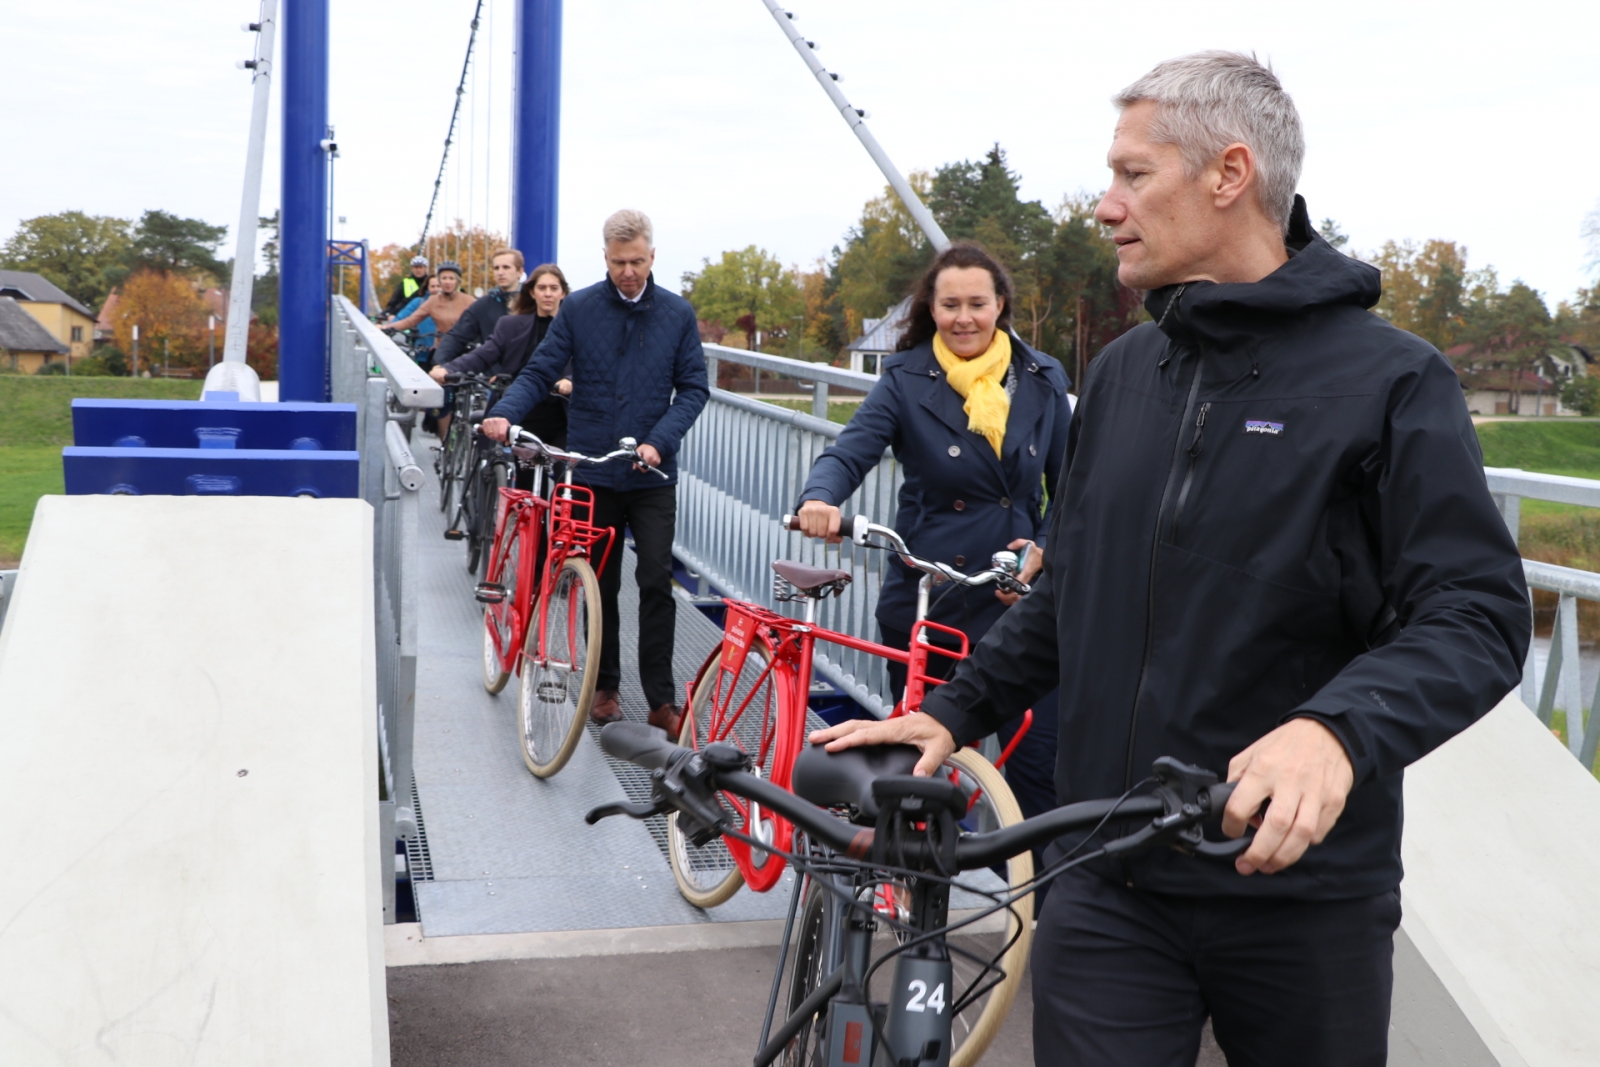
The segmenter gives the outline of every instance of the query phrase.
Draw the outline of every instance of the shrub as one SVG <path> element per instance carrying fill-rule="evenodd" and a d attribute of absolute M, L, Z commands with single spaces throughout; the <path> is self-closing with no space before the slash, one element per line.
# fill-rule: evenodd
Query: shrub
<path fill-rule="evenodd" d="M 1584 416 L 1600 416 L 1600 378 L 1582 376 L 1573 378 L 1565 383 L 1559 393 L 1561 402 L 1567 407 L 1577 411 Z"/>

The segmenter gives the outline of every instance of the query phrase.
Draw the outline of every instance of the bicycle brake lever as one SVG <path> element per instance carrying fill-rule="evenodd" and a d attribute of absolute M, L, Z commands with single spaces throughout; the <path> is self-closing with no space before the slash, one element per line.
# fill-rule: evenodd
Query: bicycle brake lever
<path fill-rule="evenodd" d="M 644 804 L 624 802 L 614 802 L 593 808 L 584 816 L 586 824 L 593 825 L 602 819 L 616 815 L 626 815 L 635 819 L 644 819 L 652 816 L 666 813 L 671 808 L 663 802 Z"/>
<path fill-rule="evenodd" d="M 1232 859 L 1243 853 L 1253 842 L 1254 833 L 1253 828 L 1240 838 L 1220 841 L 1203 840 L 1192 846 L 1194 854 L 1219 859 Z"/>

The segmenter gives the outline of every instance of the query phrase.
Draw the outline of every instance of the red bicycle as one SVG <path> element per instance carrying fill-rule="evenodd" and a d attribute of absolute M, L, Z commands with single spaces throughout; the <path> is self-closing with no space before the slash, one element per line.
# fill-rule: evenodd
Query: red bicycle
<path fill-rule="evenodd" d="M 909 566 L 922 572 L 909 652 L 815 625 L 816 602 L 830 595 L 838 596 L 851 581 L 851 573 L 782 560 L 772 562 L 778 600 L 804 602 L 803 619 L 793 619 L 749 602 L 727 599 L 723 638 L 692 684 L 678 744 L 698 749 L 718 740 L 733 743 L 752 756 L 752 772 L 788 790 L 793 763 L 805 746 L 807 701 L 817 640 L 907 664 L 906 692 L 890 717 L 917 712 L 929 686 L 941 683 L 927 673 L 931 655 L 961 660 L 970 651 L 965 633 L 926 619 L 931 587 L 941 580 L 1026 594 L 1029 587 L 1018 578 L 1022 563 L 1012 551 L 995 552 L 989 569 L 969 576 L 942 563 L 916 558 L 895 531 L 856 515 L 851 524 L 851 540 L 859 546 L 893 551 Z M 763 893 L 777 884 L 786 864 L 780 856 L 730 837 L 697 847 L 679 830 L 674 816 L 668 820 L 669 859 L 681 893 L 691 903 L 704 909 L 726 902 L 743 884 Z M 995 765 L 970 748 L 957 751 L 949 760 L 955 774 L 972 784 L 972 803 L 977 820 L 1004 826 L 1021 819 L 1020 808 L 996 768 L 1004 763 L 1031 724 L 1031 710 L 1022 727 Z M 782 816 L 734 795 L 719 794 L 735 829 L 759 841 L 787 847 L 794 829 Z M 1011 859 L 1010 877 L 1031 877 L 1031 856 Z M 956 645 L 951 649 L 931 642 L 935 632 Z M 796 529 L 792 515 L 784 517 L 785 528 Z M 989 800 L 981 813 L 976 809 L 986 794 Z"/>
<path fill-rule="evenodd" d="M 593 492 L 571 480 L 575 467 L 623 459 L 667 477 L 643 461 L 632 438 L 622 438 L 616 451 L 596 458 L 557 448 L 514 425 L 509 437 L 517 464 L 534 470 L 533 489 L 500 488 L 487 579 L 476 587 L 476 598 L 485 605 L 482 659 L 484 687 L 493 694 L 503 690 L 513 672 L 519 676 L 517 711 L 519 746 L 528 769 L 539 778 L 551 777 L 565 765 L 576 748 L 593 701 L 601 640 L 601 601 L 597 574 L 615 546 L 615 529 L 593 525 Z M 565 473 L 557 477 L 556 464 L 565 464 Z M 598 569 L 591 563 L 599 545 Z"/>

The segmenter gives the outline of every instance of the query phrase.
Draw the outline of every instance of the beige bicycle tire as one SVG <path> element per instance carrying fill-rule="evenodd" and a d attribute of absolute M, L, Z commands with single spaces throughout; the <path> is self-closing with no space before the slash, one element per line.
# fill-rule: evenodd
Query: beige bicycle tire
<path fill-rule="evenodd" d="M 586 559 L 572 557 L 563 561 L 561 572 L 572 571 L 580 582 L 587 607 L 587 626 L 584 674 L 571 721 L 560 748 L 550 760 L 541 765 L 530 751 L 524 719 L 525 696 L 522 691 L 533 684 L 537 671 L 532 662 L 536 657 L 538 636 L 543 626 L 530 625 L 524 646 L 524 656 L 520 672 L 517 724 L 519 747 L 528 770 L 537 777 L 548 778 L 559 772 L 571 758 L 583 734 L 595 693 L 602 635 L 601 600 L 597 577 Z M 539 606 L 540 619 L 564 598 L 552 595 Z"/>
<path fill-rule="evenodd" d="M 1008 934 L 1015 932 L 1020 922 L 1020 934 L 1003 957 L 1001 966 L 1007 976 L 991 993 L 967 1040 L 953 1052 L 949 1067 L 975 1067 L 1005 1021 L 1020 987 L 1031 946 L 1034 899 L 1031 895 L 1013 905 L 1015 915 L 1008 915 Z M 974 748 L 961 748 L 946 761 L 972 777 L 991 799 L 1002 826 L 1012 825 L 1023 820 L 1020 807 L 1001 773 Z M 1007 861 L 1007 882 L 1013 890 L 1032 879 L 1034 875 L 1032 852 L 1025 852 Z"/>
<path fill-rule="evenodd" d="M 703 910 L 717 907 L 732 898 L 745 883 L 742 872 L 735 866 L 723 880 L 709 890 L 704 890 L 695 884 L 681 868 L 687 857 L 683 838 L 677 828 L 677 812 L 668 816 L 668 852 L 669 864 L 681 894 L 690 904 Z M 719 654 L 708 661 L 694 689 L 680 729 L 678 745 L 693 748 L 695 727 L 699 714 L 707 708 L 719 674 L 721 657 L 719 644 Z M 770 659 L 770 652 L 764 643 L 758 642 L 750 651 L 766 660 Z"/>
<path fill-rule="evenodd" d="M 489 694 L 496 695 L 503 691 L 510 678 L 512 671 L 495 662 L 491 671 L 491 657 L 497 660 L 491 626 L 491 612 L 486 605 L 483 617 L 483 634 L 484 646 L 480 653 L 483 685 Z M 520 532 L 513 529 L 500 561 L 500 573 L 485 573 L 486 580 L 492 581 L 508 570 L 514 575 L 520 564 Z M 490 548 L 490 565 L 494 564 L 492 542 Z M 513 596 L 521 593 L 519 589 L 512 589 Z"/>

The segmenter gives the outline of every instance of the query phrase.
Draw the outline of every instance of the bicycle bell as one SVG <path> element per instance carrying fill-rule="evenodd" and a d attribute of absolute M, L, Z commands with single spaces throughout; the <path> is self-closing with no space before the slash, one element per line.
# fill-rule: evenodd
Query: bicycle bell
<path fill-rule="evenodd" d="M 1015 552 L 1008 550 L 1002 550 L 993 554 L 991 558 L 991 568 L 1003 571 L 1008 574 L 1015 575 L 1019 570 L 1019 559 Z"/>

